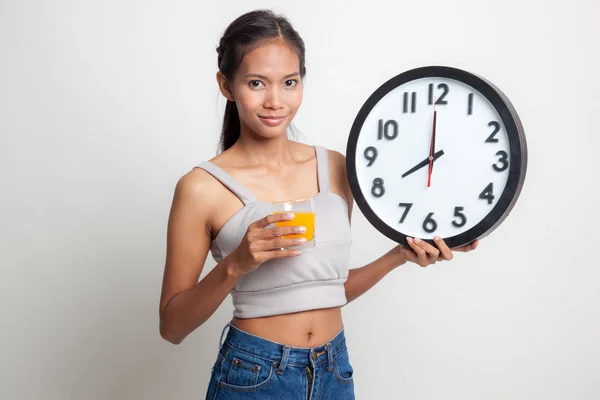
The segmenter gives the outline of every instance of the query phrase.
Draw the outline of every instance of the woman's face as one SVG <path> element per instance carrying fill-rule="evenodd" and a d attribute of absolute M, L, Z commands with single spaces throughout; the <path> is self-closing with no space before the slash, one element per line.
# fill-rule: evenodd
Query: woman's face
<path fill-rule="evenodd" d="M 266 43 L 249 52 L 243 59 L 237 71 L 230 87 L 239 113 L 242 131 L 247 130 L 265 138 L 269 138 L 285 135 L 288 127 L 294 117 L 302 102 L 303 92 L 301 77 L 299 71 L 299 59 L 294 47 L 281 40 Z"/>

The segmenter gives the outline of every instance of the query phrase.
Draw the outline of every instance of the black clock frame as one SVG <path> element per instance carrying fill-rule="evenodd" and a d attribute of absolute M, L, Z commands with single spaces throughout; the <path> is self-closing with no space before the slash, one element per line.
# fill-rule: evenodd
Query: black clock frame
<path fill-rule="evenodd" d="M 450 248 L 456 248 L 487 236 L 503 222 L 515 205 L 524 184 L 527 166 L 527 146 L 523 126 L 515 109 L 505 94 L 489 81 L 472 73 L 457 68 L 445 66 L 425 66 L 406 71 L 390 79 L 379 87 L 367 100 L 358 112 L 351 129 L 347 144 L 346 155 L 346 166 L 350 187 L 354 198 L 360 210 L 370 223 L 380 232 L 395 242 L 406 245 L 406 235 L 390 227 L 371 209 L 362 192 L 358 181 L 356 167 L 356 154 L 358 138 L 363 125 L 368 115 L 379 101 L 390 92 L 397 87 L 413 80 L 427 77 L 452 79 L 465 83 L 478 91 L 489 100 L 500 116 L 505 127 L 509 139 L 510 153 L 510 161 L 508 181 L 502 193 L 492 210 L 476 225 L 470 229 L 458 235 L 442 238 Z M 432 239 L 423 239 L 429 243 L 435 245 Z"/>

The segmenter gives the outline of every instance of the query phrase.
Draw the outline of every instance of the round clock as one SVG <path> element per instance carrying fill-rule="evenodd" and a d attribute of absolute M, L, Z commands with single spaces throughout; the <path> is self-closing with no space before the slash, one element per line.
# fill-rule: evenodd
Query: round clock
<path fill-rule="evenodd" d="M 370 223 L 388 238 L 406 246 L 406 236 L 421 238 L 432 244 L 434 236 L 442 237 L 450 248 L 455 248 L 485 237 L 501 224 L 516 203 L 525 180 L 527 161 L 527 147 L 523 128 L 516 111 L 506 96 L 495 86 L 483 78 L 460 69 L 443 66 L 427 66 L 404 72 L 387 81 L 370 96 L 358 113 L 352 126 L 347 145 L 346 158 L 349 183 L 357 205 Z"/>

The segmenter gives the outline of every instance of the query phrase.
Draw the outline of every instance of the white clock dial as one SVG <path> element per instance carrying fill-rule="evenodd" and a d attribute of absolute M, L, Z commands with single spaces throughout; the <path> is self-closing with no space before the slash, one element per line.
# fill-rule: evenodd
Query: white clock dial
<path fill-rule="evenodd" d="M 406 236 L 422 238 L 433 244 L 433 236 L 441 236 L 451 248 L 466 244 L 487 235 L 505 219 L 517 200 L 524 183 L 527 163 L 527 147 L 522 125 L 516 112 L 504 94 L 489 82 L 473 74 L 452 67 L 432 66 L 407 71 L 387 81 L 369 97 L 357 115 L 349 136 L 346 155 L 349 182 L 357 204 L 368 220 L 380 231 L 397 242 L 406 244 Z"/>
<path fill-rule="evenodd" d="M 471 228 L 488 214 L 505 187 L 508 177 L 510 154 L 508 138 L 500 116 L 491 103 L 475 89 L 461 82 L 445 78 L 421 78 L 397 87 L 380 100 L 366 118 L 357 143 L 357 176 L 361 189 L 374 212 L 389 226 L 413 237 L 426 238 L 454 236 Z M 434 110 L 436 110 L 435 153 L 439 155 L 433 162 L 432 174 L 429 179 L 429 163 L 407 176 L 401 176 L 429 157 L 431 148 Z"/>

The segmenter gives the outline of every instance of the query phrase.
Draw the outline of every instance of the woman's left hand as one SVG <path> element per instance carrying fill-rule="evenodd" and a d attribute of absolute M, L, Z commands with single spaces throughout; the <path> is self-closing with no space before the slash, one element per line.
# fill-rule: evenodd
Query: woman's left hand
<path fill-rule="evenodd" d="M 398 251 L 403 255 L 406 260 L 417 264 L 422 267 L 426 267 L 439 261 L 450 260 L 453 258 L 453 251 L 460 252 L 469 252 L 476 249 L 479 243 L 479 239 L 469 244 L 451 250 L 441 238 L 435 236 L 434 241 L 438 248 L 418 238 L 407 238 L 407 241 L 410 247 L 399 245 L 394 250 Z"/>

